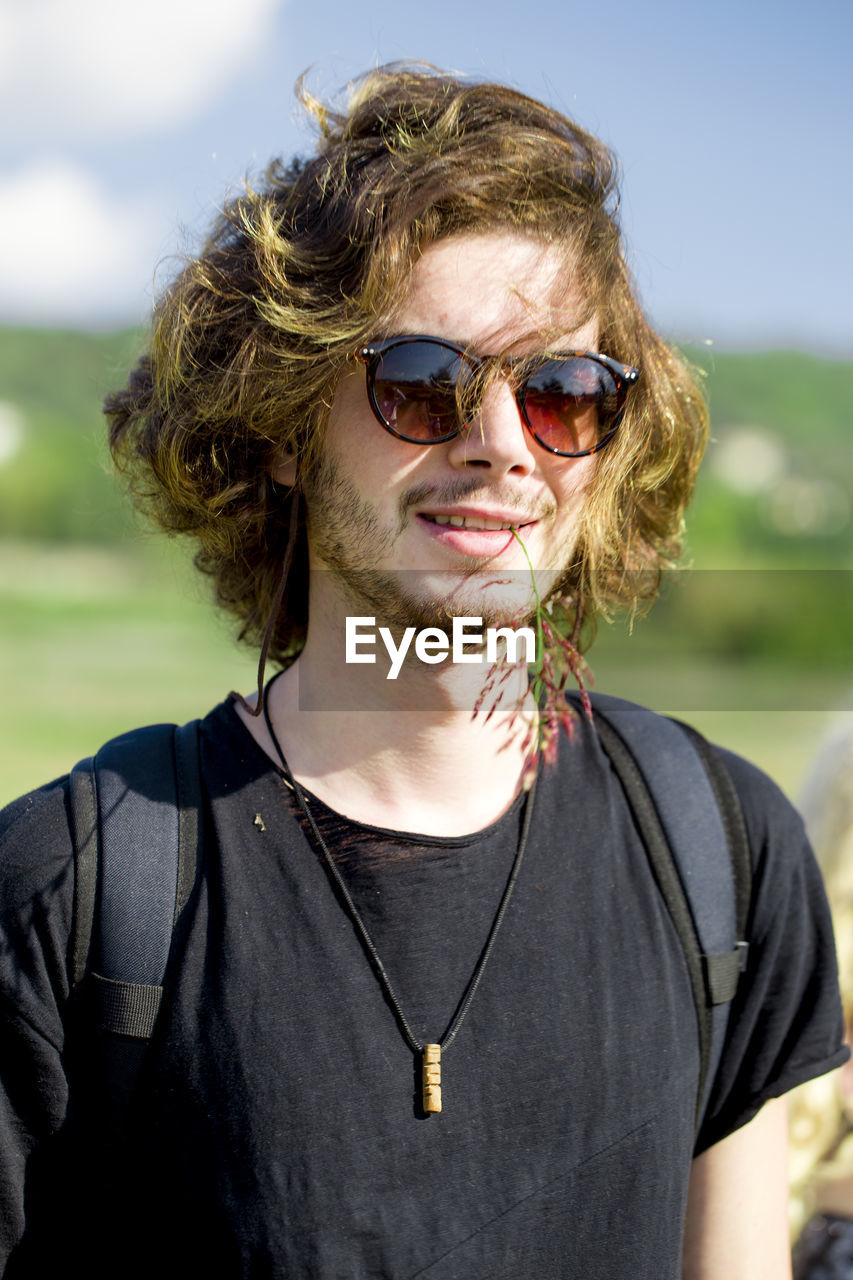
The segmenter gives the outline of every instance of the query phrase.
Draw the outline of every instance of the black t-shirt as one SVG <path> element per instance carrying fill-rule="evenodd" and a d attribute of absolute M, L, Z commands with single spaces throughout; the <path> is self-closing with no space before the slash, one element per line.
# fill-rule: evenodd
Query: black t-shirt
<path fill-rule="evenodd" d="M 699 1049 L 696 1018 L 682 952 L 615 777 L 589 725 L 561 744 L 557 766 L 541 771 L 527 853 L 495 949 L 464 1023 L 442 1064 L 443 1112 L 425 1119 L 418 1108 L 419 1071 L 287 785 L 226 703 L 202 725 L 202 767 L 208 798 L 204 869 L 171 972 L 126 1151 L 99 1152 L 67 1098 L 64 1016 L 73 877 L 65 785 L 60 782 L 14 804 L 0 817 L 0 1150 L 4 1249 L 16 1245 L 6 1276 L 51 1274 L 79 1262 L 91 1274 L 207 1274 L 226 1277 L 432 1277 L 448 1280 L 521 1276 L 677 1280 L 689 1165 L 693 1156 L 746 1122 L 765 1101 L 844 1060 L 830 921 L 817 871 L 796 812 L 763 773 L 722 752 L 742 800 L 755 864 L 749 969 L 732 1007 L 728 1039 L 698 1143 L 693 1144 Z M 440 1040 L 476 965 L 512 864 L 524 810 L 523 796 L 498 822 L 468 837 L 445 839 L 365 828 L 310 800 L 417 1038 Z"/>

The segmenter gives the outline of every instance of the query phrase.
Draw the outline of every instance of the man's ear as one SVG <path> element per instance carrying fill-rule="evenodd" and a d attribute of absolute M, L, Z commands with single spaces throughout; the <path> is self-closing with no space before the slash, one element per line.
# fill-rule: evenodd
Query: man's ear
<path fill-rule="evenodd" d="M 297 459 L 295 455 L 287 454 L 282 454 L 270 472 L 273 480 L 284 487 L 292 488 L 296 484 L 297 474 Z"/>

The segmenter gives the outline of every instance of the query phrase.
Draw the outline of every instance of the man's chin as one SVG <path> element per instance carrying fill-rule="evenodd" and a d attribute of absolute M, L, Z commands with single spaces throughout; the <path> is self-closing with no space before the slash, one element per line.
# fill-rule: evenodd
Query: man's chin
<path fill-rule="evenodd" d="M 499 573 L 480 571 L 476 574 L 422 573 L 408 571 L 393 575 L 393 602 L 389 599 L 388 621 L 393 626 L 414 626 L 419 630 L 430 627 L 448 631 L 454 618 L 481 618 L 483 628 L 524 626 L 535 615 L 536 601 L 529 573 Z"/>

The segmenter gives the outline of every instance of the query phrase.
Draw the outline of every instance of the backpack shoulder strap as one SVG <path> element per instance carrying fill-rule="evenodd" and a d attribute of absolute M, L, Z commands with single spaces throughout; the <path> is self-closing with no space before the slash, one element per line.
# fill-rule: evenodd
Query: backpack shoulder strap
<path fill-rule="evenodd" d="M 747 947 L 746 939 L 752 890 L 752 864 L 749 841 L 741 804 L 730 775 L 718 753 L 694 727 L 681 721 L 674 721 L 688 737 L 702 760 L 717 801 L 730 853 L 735 896 L 736 935 L 740 946 Z"/>
<path fill-rule="evenodd" d="M 725 1039 L 729 1007 L 747 959 L 746 931 L 751 887 L 751 864 L 745 826 L 737 794 L 718 755 L 695 730 L 631 703 L 604 695 L 593 695 L 594 722 L 602 745 L 620 779 L 683 950 L 696 1008 L 700 1049 L 700 1072 L 697 1099 L 697 1128 L 702 1117 Z"/>
<path fill-rule="evenodd" d="M 70 794 L 76 865 L 74 910 L 69 958 L 71 980 L 78 989 L 86 978 L 87 995 L 97 1029 L 145 1041 L 152 1034 L 160 1004 L 174 926 L 180 918 L 198 874 L 201 796 L 197 720 L 184 726 L 156 725 L 136 730 L 107 742 L 94 757 L 77 763 L 70 776 Z"/>

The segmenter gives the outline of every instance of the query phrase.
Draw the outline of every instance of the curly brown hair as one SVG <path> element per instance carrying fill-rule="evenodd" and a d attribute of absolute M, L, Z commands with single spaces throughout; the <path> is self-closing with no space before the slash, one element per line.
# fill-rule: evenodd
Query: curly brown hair
<path fill-rule="evenodd" d="M 157 304 L 150 344 L 124 387 L 106 400 L 112 455 L 138 501 L 166 531 L 192 534 L 199 542 L 196 565 L 214 580 L 218 602 L 241 620 L 240 638 L 257 645 L 271 616 L 285 558 L 293 560 L 286 598 L 272 626 L 270 656 L 281 662 L 301 648 L 307 623 L 307 555 L 303 513 L 291 520 L 298 496 L 273 484 L 270 472 L 285 455 L 295 454 L 303 472 L 317 463 L 330 403 L 346 361 L 358 347 L 387 333 L 416 261 L 429 244 L 456 233 L 515 229 L 562 249 L 600 329 L 600 349 L 642 369 L 619 432 L 598 458 L 567 585 L 583 591 L 588 616 L 653 598 L 662 568 L 680 555 L 683 517 L 707 437 L 707 416 L 703 393 L 684 360 L 651 329 L 633 292 L 618 226 L 617 162 L 607 147 L 562 114 L 506 86 L 465 81 L 419 65 L 378 69 L 355 82 L 344 110 L 325 106 L 299 87 L 301 101 L 319 128 L 317 151 L 311 158 L 270 164 L 263 182 L 226 204 L 201 252 L 188 263 Z"/>

